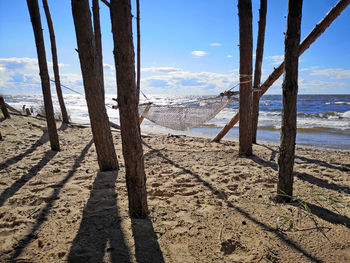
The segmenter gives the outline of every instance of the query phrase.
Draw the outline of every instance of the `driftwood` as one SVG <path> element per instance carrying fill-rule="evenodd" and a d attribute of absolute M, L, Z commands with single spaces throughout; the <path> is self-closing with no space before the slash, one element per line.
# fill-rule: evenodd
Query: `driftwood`
<path fill-rule="evenodd" d="M 330 25 L 341 13 L 350 3 L 350 0 L 340 0 L 327 14 L 314 28 L 305 39 L 301 42 L 299 49 L 299 57 L 307 49 L 308 49 L 313 42 L 327 29 Z M 271 85 L 282 75 L 284 66 L 284 60 L 269 76 L 263 84 L 261 85 L 259 93 L 261 98 Z M 238 112 L 230 121 L 217 135 L 212 141 L 215 142 L 219 142 L 227 133 L 239 120 Z"/>
<path fill-rule="evenodd" d="M 0 107 L 4 116 L 5 120 L 6 118 L 10 118 L 9 112 L 8 111 L 3 97 L 1 95 L 0 97 Z"/>
<path fill-rule="evenodd" d="M 110 121 L 109 124 L 110 122 L 110 127 L 120 130 L 120 126 L 119 125 L 114 123 Z"/>
<path fill-rule="evenodd" d="M 10 104 L 5 103 L 6 106 L 9 110 L 14 112 L 18 114 L 23 114 L 18 110 L 16 109 L 9 105 Z"/>

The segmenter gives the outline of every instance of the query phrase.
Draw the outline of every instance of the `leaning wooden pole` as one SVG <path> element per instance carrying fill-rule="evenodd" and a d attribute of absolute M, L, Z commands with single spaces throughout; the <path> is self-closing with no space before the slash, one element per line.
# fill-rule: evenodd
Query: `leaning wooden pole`
<path fill-rule="evenodd" d="M 267 0 L 260 0 L 259 20 L 258 35 L 256 53 L 255 67 L 254 71 L 253 94 L 252 120 L 252 142 L 256 144 L 257 132 L 258 121 L 259 111 L 259 103 L 260 95 L 257 91 L 260 85 L 261 79 L 261 72 L 263 56 L 264 47 L 265 33 L 266 22 L 267 4 Z"/>
<path fill-rule="evenodd" d="M 42 27 L 38 2 L 37 0 L 27 0 L 27 4 L 31 19 L 36 45 L 40 75 L 43 94 L 46 117 L 51 148 L 54 151 L 59 151 L 60 149 L 58 135 L 54 116 L 54 112 L 51 95 L 50 86 L 50 81 L 47 64 L 45 48 L 43 35 L 42 31 Z"/>
<path fill-rule="evenodd" d="M 61 111 L 63 124 L 64 123 L 69 123 L 69 120 L 67 111 L 65 105 L 60 82 L 59 70 L 58 63 L 57 52 L 55 36 L 54 29 L 47 0 L 43 0 L 43 5 L 48 26 L 50 38 L 51 45 L 51 49 L 53 64 L 53 68 L 55 80 L 56 90 L 59 103 Z"/>
<path fill-rule="evenodd" d="M 342 12 L 350 3 L 350 0 L 340 0 L 327 14 L 314 28 L 305 39 L 301 42 L 299 49 L 299 57 L 306 50 L 307 50 L 314 41 L 328 28 L 331 24 Z M 260 97 L 262 97 L 272 84 L 282 75 L 284 66 L 284 62 L 282 62 L 270 75 L 260 87 Z M 227 133 L 238 121 L 239 117 L 237 118 L 238 112 L 231 120 L 229 123 L 230 125 L 227 124 L 217 135 L 212 141 L 219 142 Z M 236 121 L 232 121 L 234 118 Z"/>

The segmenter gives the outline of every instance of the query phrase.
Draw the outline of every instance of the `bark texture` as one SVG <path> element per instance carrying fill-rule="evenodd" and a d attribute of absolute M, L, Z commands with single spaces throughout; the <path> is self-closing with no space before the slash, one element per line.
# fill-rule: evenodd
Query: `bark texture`
<path fill-rule="evenodd" d="M 112 170 L 118 169 L 118 165 L 108 118 L 104 102 L 104 93 L 101 87 L 102 83 L 99 74 L 98 58 L 95 46 L 94 34 L 92 28 L 91 15 L 89 7 L 89 0 L 72 0 L 72 9 L 78 47 L 79 56 L 84 86 L 85 93 L 91 125 L 94 142 L 96 149 L 99 167 L 101 171 Z"/>
<path fill-rule="evenodd" d="M 350 0 L 340 0 L 326 15 L 314 28 L 309 34 L 302 42 L 299 49 L 299 56 L 320 36 L 330 25 L 341 13 L 350 3 Z M 275 81 L 282 75 L 284 67 L 284 62 L 282 62 L 269 76 L 265 81 L 260 87 L 260 99 L 264 94 Z M 212 141 L 218 142 L 222 139 L 233 126 L 239 121 L 239 117 L 237 113 L 226 126 L 219 133 Z"/>
<path fill-rule="evenodd" d="M 137 81 L 136 88 L 137 100 L 137 104 L 139 104 L 140 90 L 141 69 L 141 63 L 140 44 L 141 46 L 140 40 L 141 42 L 140 35 L 140 5 L 139 0 L 136 0 L 136 5 L 137 15 L 136 19 L 137 23 Z"/>
<path fill-rule="evenodd" d="M 264 44 L 265 34 L 266 20 L 267 4 L 267 0 L 260 0 L 259 21 L 258 33 L 255 63 L 254 77 L 253 90 L 253 96 L 252 119 L 252 142 L 256 144 L 258 122 L 259 110 L 259 100 L 260 98 L 258 90 L 260 86 L 261 78 L 261 71 L 263 58 Z"/>
<path fill-rule="evenodd" d="M 50 81 L 47 64 L 45 48 L 40 15 L 39 9 L 38 0 L 27 0 L 27 4 L 30 15 L 35 38 L 38 60 L 41 82 L 42 89 L 47 123 L 50 142 L 51 149 L 54 151 L 59 151 L 60 149 L 59 142 L 54 114 L 50 88 Z"/>
<path fill-rule="evenodd" d="M 143 152 L 141 140 L 138 113 L 138 101 L 136 92 L 135 73 L 134 51 L 132 31 L 131 10 L 130 0 L 112 0 L 110 4 L 113 37 L 114 41 L 114 55 L 117 75 L 118 101 L 120 116 L 121 129 L 123 152 L 125 162 L 127 189 L 128 189 L 129 211 L 130 216 L 134 218 L 142 218 L 147 217 L 148 213 L 146 186 L 146 177 L 144 169 L 144 165 Z"/>
<path fill-rule="evenodd" d="M 296 125 L 297 109 L 298 79 L 298 61 L 299 55 L 300 29 L 302 13 L 302 0 L 289 0 L 288 6 L 287 27 L 285 41 L 285 57 L 284 78 L 282 86 L 283 93 L 282 102 L 283 106 L 282 113 L 281 142 L 280 143 L 280 153 L 278 161 L 279 167 L 277 190 L 277 201 L 290 201 L 293 194 L 293 171 L 295 151 L 295 144 L 297 124 Z"/>
<path fill-rule="evenodd" d="M 58 63 L 57 52 L 55 36 L 54 29 L 47 0 L 43 0 L 43 4 L 49 31 L 51 45 L 51 49 L 53 64 L 53 68 L 55 80 L 56 90 L 59 103 L 61 111 L 63 124 L 64 123 L 69 123 L 69 120 L 67 111 L 65 105 L 61 87 Z"/>
<path fill-rule="evenodd" d="M 252 155 L 252 123 L 251 119 L 252 115 L 251 113 L 252 101 L 252 42 L 253 44 L 252 35 L 252 7 L 251 0 L 239 0 L 238 3 L 239 20 L 240 60 L 240 94 L 239 111 L 240 115 L 239 136 L 239 154 L 242 155 L 248 156 Z"/>
<path fill-rule="evenodd" d="M 93 17 L 94 33 L 96 50 L 98 66 L 98 70 L 99 74 L 97 75 L 102 79 L 100 80 L 102 92 L 104 93 L 104 83 L 103 62 L 102 45 L 101 36 L 100 21 L 99 4 L 99 0 L 93 0 L 92 4 L 93 4 L 92 8 L 93 12 Z M 103 99 L 105 99 L 104 96 Z"/>

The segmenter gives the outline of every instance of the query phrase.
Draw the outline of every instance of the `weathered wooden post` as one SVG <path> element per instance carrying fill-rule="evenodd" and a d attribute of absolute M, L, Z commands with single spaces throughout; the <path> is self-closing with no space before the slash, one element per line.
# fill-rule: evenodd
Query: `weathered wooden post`
<path fill-rule="evenodd" d="M 138 100 L 136 92 L 134 50 L 133 42 L 132 25 L 131 5 L 130 0 L 111 0 L 110 5 L 111 16 L 114 45 L 114 56 L 116 68 L 118 95 L 118 101 L 121 129 L 123 152 L 125 164 L 126 181 L 127 185 L 129 206 L 129 213 L 132 218 L 144 218 L 148 216 L 148 211 L 146 185 L 146 177 L 144 167 L 143 153 L 138 112 Z"/>
<path fill-rule="evenodd" d="M 239 136 L 239 154 L 242 155 L 248 156 L 252 155 L 252 123 L 251 119 L 252 115 L 251 109 L 252 105 L 252 49 L 253 45 L 252 32 L 252 5 L 251 0 L 238 0 L 239 30 L 239 38 L 240 44 L 239 48 L 240 52 L 240 88 L 239 111 L 240 115 Z"/>
<path fill-rule="evenodd" d="M 298 83 L 298 67 L 300 35 L 300 29 L 302 13 L 302 0 L 289 0 L 288 4 L 287 27 L 285 41 L 285 56 L 284 77 L 282 86 L 283 94 L 282 101 L 283 105 L 282 112 L 282 116 L 281 137 L 279 159 L 278 158 L 279 169 L 277 189 L 277 196 L 276 200 L 280 202 L 286 201 L 287 202 L 291 201 L 293 194 L 293 171 L 295 151 L 295 144 L 297 127 L 296 123 L 297 117 L 297 105 Z"/>

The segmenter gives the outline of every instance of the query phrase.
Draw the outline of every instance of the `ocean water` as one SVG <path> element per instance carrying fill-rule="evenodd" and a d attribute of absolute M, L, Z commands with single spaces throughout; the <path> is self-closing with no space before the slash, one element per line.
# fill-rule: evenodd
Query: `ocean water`
<path fill-rule="evenodd" d="M 350 150 L 350 95 L 298 95 L 297 124 L 298 129 L 297 140 L 297 145 L 303 146 L 307 145 L 310 146 Z M 282 99 L 280 95 L 264 95 L 260 102 L 260 109 L 258 129 L 258 141 L 279 144 L 282 113 Z M 161 127 L 149 121 L 145 120 L 141 125 L 142 133 L 157 132 L 208 137 L 214 137 L 238 111 L 238 103 L 231 103 L 228 107 L 224 109 L 213 119 L 201 127 L 183 132 L 175 131 Z M 89 123 L 89 120 L 85 97 L 78 94 L 65 94 L 64 97 L 67 109 L 72 121 L 80 123 Z M 42 95 L 38 94 L 31 94 L 29 95 L 4 95 L 5 101 L 14 107 L 20 110 L 25 104 L 28 108 L 32 107 L 35 114 L 43 104 Z M 147 100 L 141 96 L 141 103 L 150 101 L 156 104 L 174 104 L 208 97 L 210 96 L 178 96 L 150 95 Z M 106 104 L 107 112 L 111 121 L 119 124 L 119 111 L 112 109 L 112 105 L 117 104 L 111 99 L 117 96 L 106 93 Z M 226 135 L 225 139 L 238 139 L 238 124 Z M 59 111 L 59 107 L 57 99 L 53 94 L 53 100 L 55 111 Z"/>

